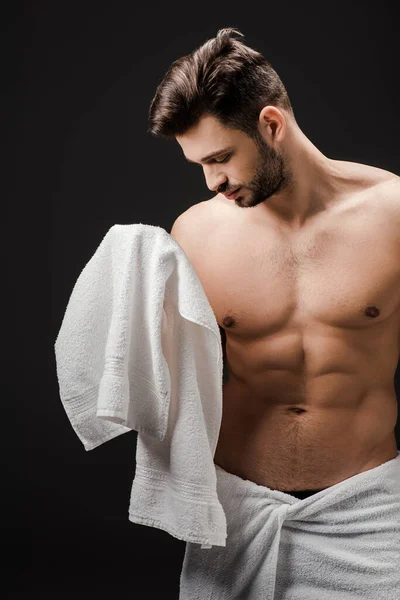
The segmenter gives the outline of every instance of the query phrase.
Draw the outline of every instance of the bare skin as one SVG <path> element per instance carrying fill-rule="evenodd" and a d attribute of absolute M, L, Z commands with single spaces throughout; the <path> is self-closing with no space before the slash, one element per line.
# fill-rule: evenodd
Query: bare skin
<path fill-rule="evenodd" d="M 303 203 L 301 194 L 285 207 L 291 195 L 276 195 L 245 211 L 246 196 L 238 203 L 218 194 L 210 200 L 193 206 L 181 216 L 180 227 L 171 233 L 183 248 L 196 271 L 221 329 L 226 334 L 226 354 L 229 376 L 223 387 L 223 416 L 214 462 L 230 472 L 259 484 L 281 490 L 322 489 L 397 457 L 397 447 L 394 431 L 397 419 L 397 404 L 393 377 L 400 357 L 400 179 L 392 173 L 361 164 L 330 160 L 329 164 L 340 181 L 340 186 L 326 199 L 315 194 L 313 203 Z"/>

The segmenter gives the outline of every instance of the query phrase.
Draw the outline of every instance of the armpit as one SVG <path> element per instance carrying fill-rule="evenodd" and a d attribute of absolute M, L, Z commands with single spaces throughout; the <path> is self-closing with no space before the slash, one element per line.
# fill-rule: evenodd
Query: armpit
<path fill-rule="evenodd" d="M 223 354 L 223 382 L 225 382 L 228 378 L 228 365 L 226 355 L 226 334 L 225 330 L 221 327 L 219 325 L 219 329 L 221 334 L 221 338 Z"/>

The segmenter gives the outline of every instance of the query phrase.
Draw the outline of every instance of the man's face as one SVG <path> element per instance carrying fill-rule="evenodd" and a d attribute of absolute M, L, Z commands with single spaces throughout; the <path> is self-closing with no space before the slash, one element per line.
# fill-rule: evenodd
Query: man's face
<path fill-rule="evenodd" d="M 215 117 L 206 114 L 199 123 L 188 132 L 176 138 L 182 149 L 186 158 L 202 165 L 208 188 L 218 193 L 229 193 L 240 187 L 239 194 L 234 201 L 240 207 L 254 207 L 267 199 L 275 193 L 285 188 L 289 180 L 290 172 L 285 156 L 266 143 L 259 133 L 255 141 L 243 132 L 227 128 L 220 124 Z M 202 161 L 208 155 L 224 148 L 229 148 L 208 161 Z"/>

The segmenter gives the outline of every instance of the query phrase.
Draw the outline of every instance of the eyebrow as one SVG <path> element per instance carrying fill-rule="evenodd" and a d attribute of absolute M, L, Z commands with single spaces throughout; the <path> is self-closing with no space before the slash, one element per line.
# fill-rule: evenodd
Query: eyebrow
<path fill-rule="evenodd" d="M 234 148 L 235 147 L 231 146 L 219 150 L 212 153 L 204 157 L 200 160 L 200 165 L 202 163 L 206 163 L 218 156 L 225 153 L 231 152 Z M 190 163 L 197 164 L 199 164 L 195 161 L 193 161 L 189 159 L 184 155 L 186 160 Z"/>

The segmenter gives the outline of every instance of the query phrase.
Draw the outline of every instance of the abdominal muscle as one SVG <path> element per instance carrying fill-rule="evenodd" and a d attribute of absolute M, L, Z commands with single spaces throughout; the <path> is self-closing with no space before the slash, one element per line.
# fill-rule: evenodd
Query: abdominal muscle
<path fill-rule="evenodd" d="M 271 488 L 283 491 L 309 489 L 320 489 L 329 487 L 357 474 L 380 465 L 397 456 L 397 446 L 394 432 L 397 416 L 397 400 L 393 389 L 368 385 L 360 373 L 333 372 L 306 379 L 300 372 L 274 369 L 263 373 L 261 380 L 255 376 L 238 377 L 229 369 L 229 379 L 223 385 L 223 413 L 219 438 L 214 458 L 215 464 L 240 477 Z"/>

